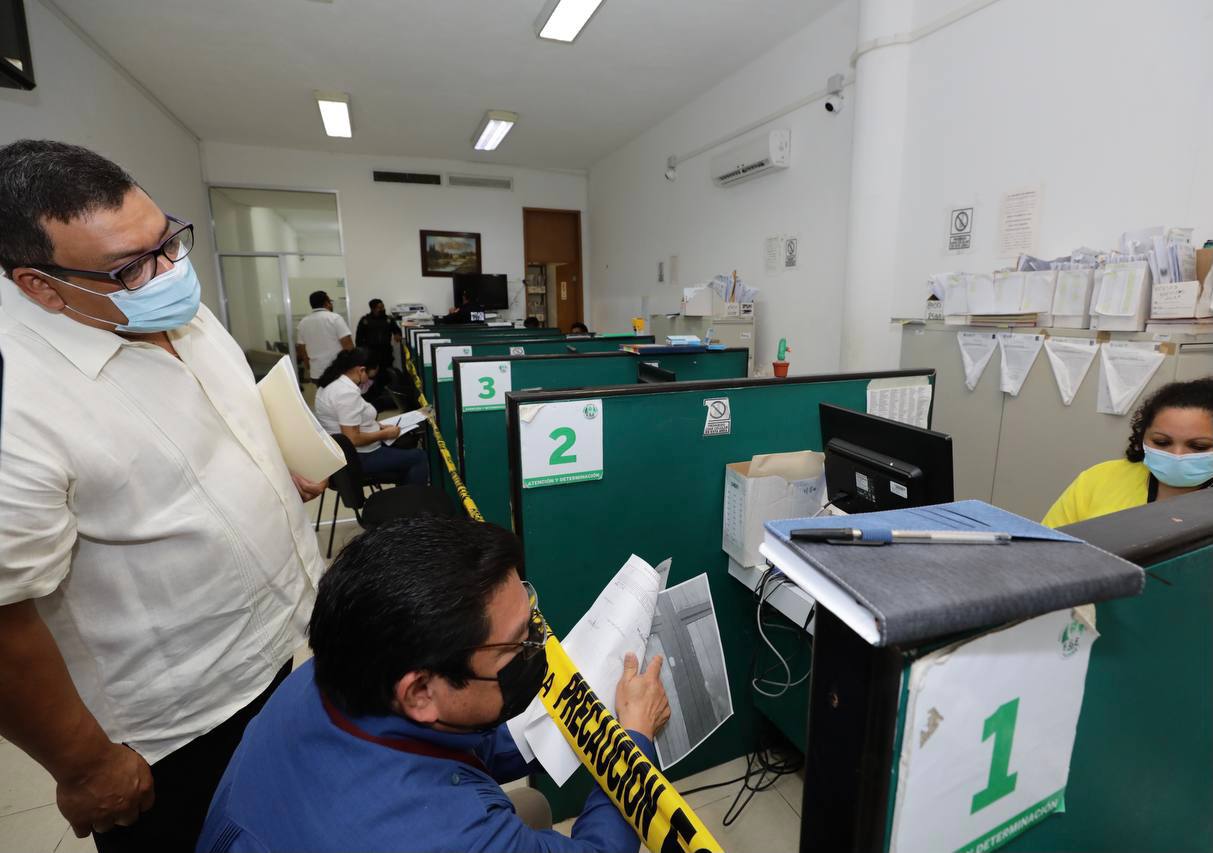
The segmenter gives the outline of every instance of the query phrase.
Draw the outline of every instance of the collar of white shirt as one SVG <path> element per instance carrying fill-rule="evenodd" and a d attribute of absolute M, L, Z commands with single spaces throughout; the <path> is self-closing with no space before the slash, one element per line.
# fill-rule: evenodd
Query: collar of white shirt
<path fill-rule="evenodd" d="M 105 365 L 124 343 L 124 339 L 115 333 L 83 324 L 73 319 L 65 312 L 48 311 L 28 297 L 8 279 L 0 275 L 0 304 L 18 321 L 36 333 L 91 379 L 96 379 Z"/>

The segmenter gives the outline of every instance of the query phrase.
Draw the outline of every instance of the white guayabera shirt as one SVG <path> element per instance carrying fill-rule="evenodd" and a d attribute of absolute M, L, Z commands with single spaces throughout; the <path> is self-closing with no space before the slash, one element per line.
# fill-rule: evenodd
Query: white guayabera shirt
<path fill-rule="evenodd" d="M 277 446 L 248 365 L 238 345 L 205 306 L 188 325 L 169 333 L 180 360 L 155 345 L 133 342 L 46 311 L 0 277 L 0 351 L 4 357 L 3 412 L 0 421 L 0 605 L 32 599 L 57 642 L 81 698 L 113 741 L 127 743 L 152 763 L 217 726 L 255 698 L 300 645 L 323 564 L 302 503 Z"/>

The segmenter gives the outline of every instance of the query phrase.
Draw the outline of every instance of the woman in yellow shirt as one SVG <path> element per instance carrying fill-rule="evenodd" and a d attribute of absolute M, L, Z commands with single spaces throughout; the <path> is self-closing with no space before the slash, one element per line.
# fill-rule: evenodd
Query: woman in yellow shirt
<path fill-rule="evenodd" d="M 1131 434 L 1124 458 L 1100 463 L 1081 473 L 1055 502 L 1043 521 L 1046 526 L 1057 527 L 1203 489 L 1213 483 L 1213 378 L 1167 384 L 1148 398 L 1133 416 Z"/>

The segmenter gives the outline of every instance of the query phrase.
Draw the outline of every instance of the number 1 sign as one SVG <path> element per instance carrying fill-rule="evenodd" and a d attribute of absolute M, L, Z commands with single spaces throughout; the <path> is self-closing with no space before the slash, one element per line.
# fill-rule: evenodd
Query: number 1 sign
<path fill-rule="evenodd" d="M 519 413 L 523 489 L 603 479 L 603 400 L 596 399 L 521 406 Z"/>
<path fill-rule="evenodd" d="M 1041 616 L 926 655 L 911 665 L 902 735 L 890 853 L 925 853 L 931 851 L 982 853 L 996 849 L 1056 811 L 1064 810 L 1064 794 L 1081 706 L 1091 646 L 1098 635 L 1072 609 Z"/>

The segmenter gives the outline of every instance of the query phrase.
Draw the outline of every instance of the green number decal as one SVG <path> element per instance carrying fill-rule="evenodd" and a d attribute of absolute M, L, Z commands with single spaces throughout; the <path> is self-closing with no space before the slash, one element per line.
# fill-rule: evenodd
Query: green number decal
<path fill-rule="evenodd" d="M 477 396 L 481 399 L 492 399 L 495 395 L 495 383 L 493 377 L 480 377 L 478 381 L 482 384 L 482 392 Z"/>
<path fill-rule="evenodd" d="M 1017 773 L 1008 773 L 1018 709 L 1019 698 L 1016 698 L 1004 704 L 984 721 L 983 742 L 993 737 L 992 758 L 988 778 L 987 786 L 972 797 L 971 814 L 975 813 L 1014 791 L 1017 783 Z"/>
<path fill-rule="evenodd" d="M 577 455 L 569 453 L 576 440 L 576 432 L 570 427 L 560 427 L 551 432 L 549 438 L 560 442 L 550 456 L 549 465 L 559 465 L 575 463 L 577 459 Z"/>

